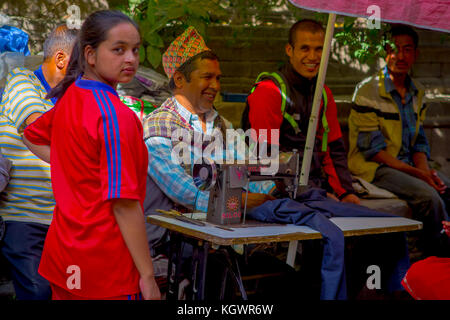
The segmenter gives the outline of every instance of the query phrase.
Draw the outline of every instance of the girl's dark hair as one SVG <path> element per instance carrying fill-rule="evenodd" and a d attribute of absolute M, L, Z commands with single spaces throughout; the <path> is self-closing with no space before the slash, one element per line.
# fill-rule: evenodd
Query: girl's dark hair
<path fill-rule="evenodd" d="M 139 32 L 139 28 L 135 21 L 120 11 L 106 10 L 100 10 L 102 11 L 97 11 L 88 16 L 82 26 L 72 51 L 69 64 L 65 76 L 61 82 L 51 90 L 45 99 L 50 99 L 54 97 L 61 98 L 70 85 L 83 73 L 86 63 L 84 56 L 84 48 L 89 45 L 95 49 L 104 41 L 105 41 L 109 30 L 113 28 L 117 25 L 124 22 L 132 24 Z"/>

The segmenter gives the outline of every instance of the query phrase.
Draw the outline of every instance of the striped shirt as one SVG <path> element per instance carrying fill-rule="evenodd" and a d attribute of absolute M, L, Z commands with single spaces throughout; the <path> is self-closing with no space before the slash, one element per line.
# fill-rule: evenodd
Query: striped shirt
<path fill-rule="evenodd" d="M 53 107 L 53 103 L 45 98 L 47 92 L 46 87 L 50 88 L 43 77 L 41 67 L 34 73 L 24 68 L 17 68 L 9 73 L 0 105 L 0 145 L 2 154 L 12 161 L 9 184 L 0 195 L 0 214 L 4 220 L 9 220 L 50 224 L 55 203 L 51 186 L 50 173 L 50 166 L 31 153 L 22 141 L 22 136 L 25 125 L 25 121 L 32 113 L 43 113 Z"/>

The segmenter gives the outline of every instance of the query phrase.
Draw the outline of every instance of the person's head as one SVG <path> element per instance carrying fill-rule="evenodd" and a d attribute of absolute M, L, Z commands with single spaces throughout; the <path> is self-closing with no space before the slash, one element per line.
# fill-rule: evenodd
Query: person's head
<path fill-rule="evenodd" d="M 390 72 L 394 74 L 407 74 L 418 56 L 418 35 L 411 27 L 404 25 L 394 25 L 389 32 L 391 39 L 395 45 L 395 49 L 388 44 L 386 47 L 386 53 L 387 53 L 385 61 Z"/>
<path fill-rule="evenodd" d="M 77 30 L 70 29 L 65 25 L 60 25 L 53 30 L 46 39 L 43 45 L 44 57 L 44 64 L 48 70 L 47 74 L 52 77 L 59 78 L 59 82 L 64 77 L 70 58 L 71 53 L 77 37 Z"/>
<path fill-rule="evenodd" d="M 163 65 L 166 73 L 169 78 L 169 86 L 175 95 L 180 98 L 180 103 L 189 110 L 196 114 L 204 114 L 212 109 L 214 100 L 216 95 L 220 90 L 220 82 L 221 72 L 217 55 L 205 46 L 203 39 L 194 28 L 190 27 L 171 44 L 163 56 Z"/>
<path fill-rule="evenodd" d="M 139 29 L 136 23 L 130 18 L 124 14 L 118 11 L 106 10 L 102 10 L 93 13 L 85 20 L 79 33 L 77 41 L 72 53 L 66 76 L 60 84 L 50 93 L 50 97 L 61 97 L 69 86 L 83 73 L 89 79 L 99 81 L 107 84 L 115 88 L 118 83 L 122 83 L 129 82 L 134 76 L 137 70 L 139 62 L 139 49 L 141 42 Z"/>
<path fill-rule="evenodd" d="M 286 45 L 285 50 L 290 62 L 294 69 L 296 71 L 302 76 L 309 79 L 313 78 L 318 74 L 325 35 L 325 30 L 319 22 L 308 19 L 297 21 L 290 29 L 289 32 L 289 41 Z"/>

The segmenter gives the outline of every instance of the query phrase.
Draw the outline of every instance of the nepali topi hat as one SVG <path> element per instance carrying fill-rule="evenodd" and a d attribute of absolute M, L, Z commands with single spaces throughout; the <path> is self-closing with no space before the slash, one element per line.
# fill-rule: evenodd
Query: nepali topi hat
<path fill-rule="evenodd" d="M 166 51 L 163 55 L 162 60 L 164 70 L 169 79 L 170 80 L 177 69 L 192 57 L 202 52 L 211 50 L 206 46 L 203 38 L 197 31 L 194 27 L 190 26 L 179 36 L 172 42 Z"/>

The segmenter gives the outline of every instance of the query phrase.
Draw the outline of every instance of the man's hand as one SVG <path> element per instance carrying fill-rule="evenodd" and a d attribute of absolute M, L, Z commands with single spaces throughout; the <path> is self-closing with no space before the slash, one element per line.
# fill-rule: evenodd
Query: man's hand
<path fill-rule="evenodd" d="M 161 300 L 161 294 L 158 286 L 155 280 L 154 276 L 150 276 L 147 278 L 143 278 L 141 277 L 139 281 L 139 286 L 142 296 L 144 300 Z"/>
<path fill-rule="evenodd" d="M 436 171 L 434 170 L 424 170 L 416 168 L 413 169 L 415 169 L 412 173 L 415 177 L 420 179 L 424 181 L 435 189 L 440 193 L 441 193 L 445 192 L 446 186 L 443 182 L 437 175 Z"/>
<path fill-rule="evenodd" d="M 450 237 L 450 221 L 442 221 L 443 227 L 443 229 L 447 236 Z"/>
<path fill-rule="evenodd" d="M 335 195 L 327 192 L 327 197 L 334 200 L 338 202 L 340 201 Z"/>
<path fill-rule="evenodd" d="M 270 195 L 259 193 L 248 193 L 247 204 L 247 210 L 254 208 L 266 202 L 266 201 L 275 200 L 276 198 Z M 244 191 L 242 194 L 242 199 L 241 208 L 243 209 L 245 205 L 245 200 L 246 194 Z"/>
<path fill-rule="evenodd" d="M 360 204 L 360 200 L 359 197 L 354 194 L 347 194 L 341 201 L 341 202 L 348 203 Z"/>
<path fill-rule="evenodd" d="M 441 180 L 437 174 L 437 173 L 434 169 L 430 169 L 432 170 L 429 170 L 431 176 L 436 185 L 439 187 L 439 190 L 437 190 L 441 193 L 444 193 L 447 187 L 443 181 Z"/>

